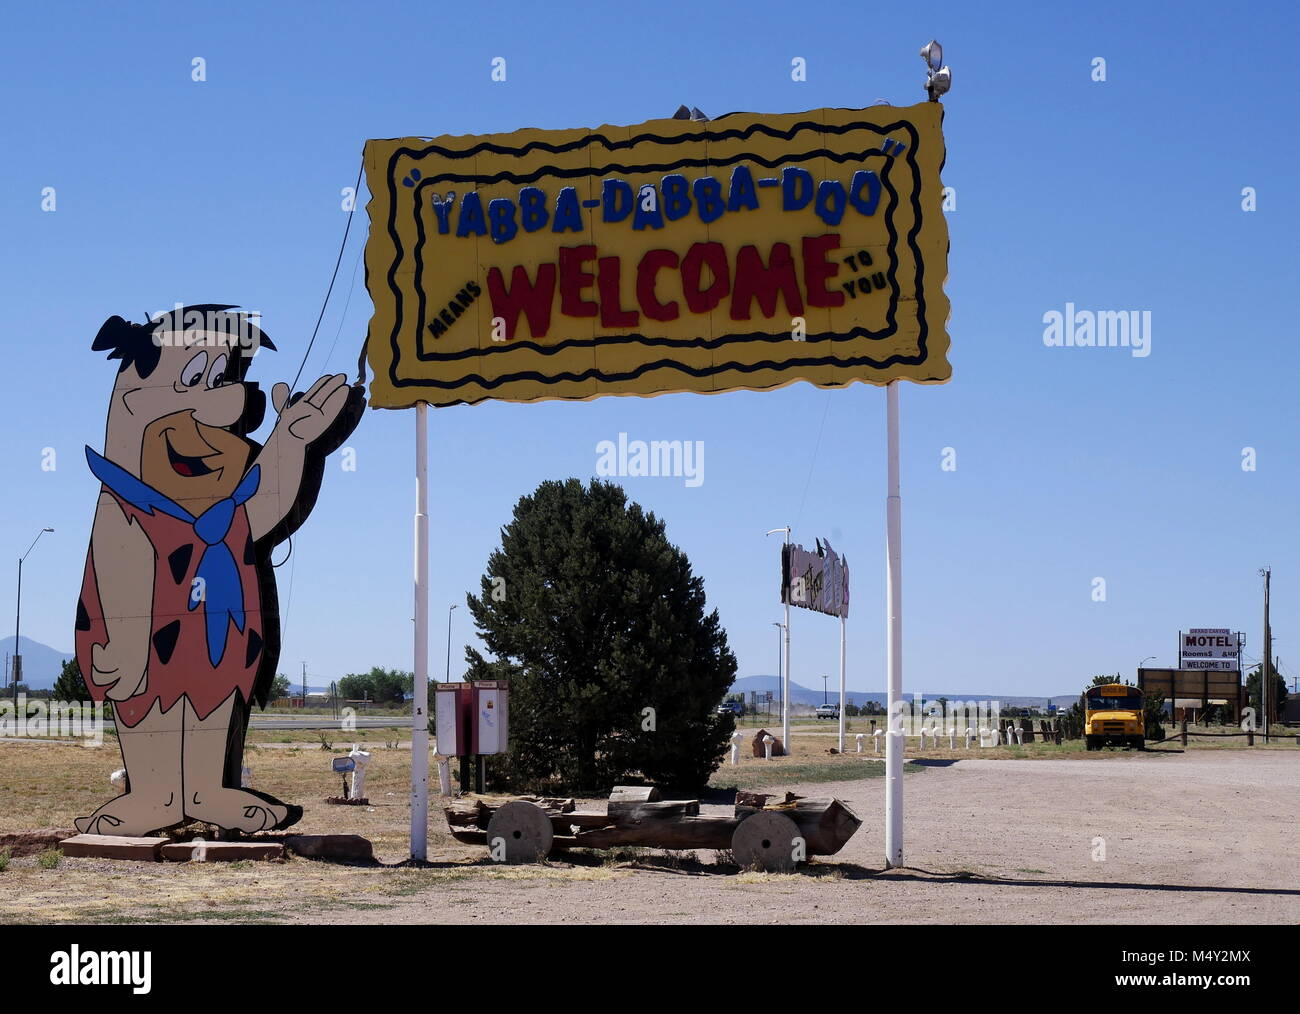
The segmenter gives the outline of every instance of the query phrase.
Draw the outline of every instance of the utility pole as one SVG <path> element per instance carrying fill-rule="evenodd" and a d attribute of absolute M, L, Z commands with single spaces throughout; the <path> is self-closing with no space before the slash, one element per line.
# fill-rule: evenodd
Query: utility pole
<path fill-rule="evenodd" d="M 452 613 L 458 606 L 454 603 L 449 606 L 448 615 L 447 655 L 446 664 L 446 673 L 444 682 L 449 682 L 452 621 Z"/>
<path fill-rule="evenodd" d="M 306 662 L 302 661 L 302 705 L 304 712 L 307 704 L 307 687 L 306 680 L 307 676 L 306 669 Z"/>
<path fill-rule="evenodd" d="M 1261 705 L 1264 741 L 1269 743 L 1270 717 L 1270 701 L 1272 686 L 1272 655 L 1270 613 L 1270 600 L 1271 568 L 1266 568 L 1260 572 L 1264 579 L 1264 601 L 1263 660 L 1261 667 L 1261 686 L 1260 701 Z"/>
<path fill-rule="evenodd" d="M 778 628 L 778 655 L 777 694 L 779 704 L 783 699 L 784 674 L 783 653 L 783 647 L 786 637 L 786 626 L 779 621 L 773 621 L 773 625 Z M 771 711 L 770 704 L 766 712 L 770 718 Z"/>
<path fill-rule="evenodd" d="M 790 736 L 790 709 L 789 692 L 790 670 L 790 605 L 789 598 L 793 593 L 792 589 L 785 589 L 784 618 L 784 628 L 782 689 L 782 751 L 787 755 L 791 753 Z M 769 530 L 766 535 L 784 532 L 783 573 L 786 566 L 790 564 L 790 550 L 791 526 Z M 789 574 L 791 581 L 793 583 L 793 574 Z"/>
<path fill-rule="evenodd" d="M 44 533 L 54 533 L 53 527 L 44 527 L 33 540 L 27 551 L 18 559 L 15 631 L 15 645 L 12 666 L 13 688 L 13 700 L 17 708 L 19 684 L 23 677 L 20 632 L 22 577 L 22 571 L 23 563 Z"/>

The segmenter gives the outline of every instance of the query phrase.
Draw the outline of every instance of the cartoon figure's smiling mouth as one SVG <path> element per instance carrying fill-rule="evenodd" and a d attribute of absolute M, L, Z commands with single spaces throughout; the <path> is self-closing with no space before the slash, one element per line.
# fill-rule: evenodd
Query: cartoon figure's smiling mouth
<path fill-rule="evenodd" d="M 183 455 L 175 450 L 168 435 L 169 431 L 164 431 L 163 436 L 169 463 L 173 471 L 180 476 L 189 477 L 196 477 L 210 474 L 217 470 L 210 467 L 205 463 L 204 458 Z M 219 457 L 219 452 L 215 455 Z"/>

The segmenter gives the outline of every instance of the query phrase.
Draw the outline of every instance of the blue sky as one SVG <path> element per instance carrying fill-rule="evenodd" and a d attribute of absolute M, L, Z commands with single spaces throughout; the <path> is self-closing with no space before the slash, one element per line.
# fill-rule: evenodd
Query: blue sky
<path fill-rule="evenodd" d="M 1015 694 L 1070 693 L 1092 674 L 1172 661 L 1178 629 L 1196 625 L 1246 630 L 1248 657 L 1260 654 L 1260 566 L 1274 566 L 1274 640 L 1285 673 L 1300 673 L 1297 502 L 1300 460 L 1293 392 L 1299 357 L 1295 316 L 1297 16 L 1293 4 L 1087 4 L 881 5 L 756 2 L 740 13 L 733 4 L 490 4 L 441 11 L 429 4 L 52 4 L 9 13 L 0 47 L 0 92 L 9 98 L 0 126 L 0 270 L 6 305 L 0 453 L 0 618 L 13 618 L 13 563 L 43 525 L 55 526 L 25 564 L 23 634 L 67 651 L 96 490 L 80 449 L 100 445 L 113 368 L 88 346 L 108 315 L 136 318 L 180 302 L 231 302 L 258 309 L 281 351 L 254 365 L 262 384 L 291 379 L 302 358 L 344 230 L 339 191 L 354 182 L 366 138 L 635 123 L 693 104 L 710 114 L 922 101 L 921 44 L 937 36 L 952 68 L 944 181 L 958 193 L 950 221 L 951 384 L 902 389 L 906 689 Z M 703 440 L 706 479 L 627 478 L 628 494 L 667 521 L 669 536 L 691 556 L 746 675 L 775 671 L 779 565 L 777 540 L 762 533 L 790 522 L 804 544 L 825 535 L 850 559 L 849 687 L 884 691 L 884 390 L 864 385 L 828 392 L 800 383 L 777 392 L 455 407 L 431 412 L 431 672 L 444 672 L 447 608 L 476 583 L 517 498 L 545 479 L 595 474 L 597 442 L 618 438 Z M 281 669 L 317 684 L 374 664 L 410 668 L 414 413 L 371 410 L 352 439 L 358 470 L 329 465 L 319 505 L 278 574 L 285 621 Z M 358 210 L 335 292 L 303 377 L 353 370 L 371 310 L 358 261 L 368 220 Z M 1152 312 L 1152 353 L 1043 346 L 1043 315 L 1070 301 L 1080 308 Z M 835 620 L 795 611 L 792 677 L 810 687 L 839 670 Z M 453 618 L 453 673 L 471 632 L 463 603 Z M 807 81 L 790 80 L 793 57 L 807 60 Z M 942 448 L 956 449 L 957 471 L 940 470 Z M 1255 187 L 1259 209 L 1242 211 L 1242 188 Z M 507 59 L 507 81 L 490 80 L 495 56 Z M 56 187 L 57 211 L 41 211 L 44 187 Z M 1242 471 L 1242 448 L 1256 448 L 1258 469 Z M 192 58 L 206 60 L 207 81 L 191 81 Z M 1092 601 L 1093 578 L 1106 579 L 1106 602 Z M 1106 59 L 1106 81 L 1092 81 L 1093 58 Z"/>

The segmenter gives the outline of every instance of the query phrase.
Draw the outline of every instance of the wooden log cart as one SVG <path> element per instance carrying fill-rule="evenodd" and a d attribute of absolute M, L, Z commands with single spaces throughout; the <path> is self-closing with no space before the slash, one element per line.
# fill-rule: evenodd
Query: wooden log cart
<path fill-rule="evenodd" d="M 803 798 L 787 792 L 783 797 L 738 791 L 733 814 L 701 815 L 699 800 L 662 801 L 655 787 L 616 786 L 604 812 L 576 810 L 574 799 L 529 796 L 508 798 L 467 796 L 451 800 L 444 807 L 451 835 L 462 843 L 486 845 L 495 861 L 509 863 L 539 862 L 556 850 L 634 846 L 664 849 L 730 849 L 741 868 L 773 872 L 793 872 L 801 860 L 814 855 L 835 855 L 859 828 L 861 821 L 847 805 L 834 798 Z"/>

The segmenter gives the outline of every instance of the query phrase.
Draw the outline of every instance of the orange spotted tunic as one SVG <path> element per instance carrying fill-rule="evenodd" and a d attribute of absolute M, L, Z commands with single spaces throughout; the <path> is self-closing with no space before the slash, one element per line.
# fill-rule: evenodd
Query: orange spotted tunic
<path fill-rule="evenodd" d="M 245 506 L 237 506 L 224 542 L 236 562 L 243 594 L 243 630 L 232 617 L 226 621 L 224 650 L 216 666 L 210 661 L 203 605 L 190 609 L 197 567 L 206 546 L 191 524 L 160 512 L 151 513 L 136 508 L 105 486 L 131 521 L 140 526 L 155 551 L 151 633 L 144 690 L 125 701 L 112 701 L 117 721 L 132 728 L 159 702 L 166 713 L 184 696 L 200 719 L 205 719 L 237 689 L 249 702 L 265 646 L 261 596 L 256 557 Z M 93 701 L 103 702 L 109 686 L 97 686 L 91 677 L 92 646 L 109 640 L 99 593 L 99 580 L 92 551 L 88 552 L 77 615 L 75 643 L 77 662 Z M 122 676 L 128 682 L 136 679 L 136 672 Z"/>

